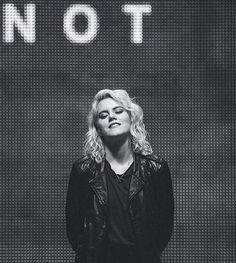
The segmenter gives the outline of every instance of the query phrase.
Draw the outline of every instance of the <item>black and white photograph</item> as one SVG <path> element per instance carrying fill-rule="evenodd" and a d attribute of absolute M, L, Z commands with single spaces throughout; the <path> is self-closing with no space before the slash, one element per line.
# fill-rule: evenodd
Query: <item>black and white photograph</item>
<path fill-rule="evenodd" d="M 119 1 L 39 0 L 3 0 L 0 4 L 1 120 L 1 172 L 0 263 L 236 263 L 236 211 L 235 207 L 236 143 L 236 69 L 235 65 L 236 25 L 236 1 L 208 0 L 204 1 L 184 0 Z"/>

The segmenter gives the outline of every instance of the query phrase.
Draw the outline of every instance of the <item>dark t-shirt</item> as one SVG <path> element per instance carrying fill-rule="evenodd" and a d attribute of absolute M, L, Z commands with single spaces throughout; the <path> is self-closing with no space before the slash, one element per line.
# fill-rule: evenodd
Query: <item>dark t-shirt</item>
<path fill-rule="evenodd" d="M 108 191 L 109 213 L 108 220 L 109 224 L 108 233 L 108 244 L 111 246 L 121 246 L 130 247 L 135 246 L 135 238 L 131 222 L 129 211 L 129 188 L 133 171 L 133 162 L 123 175 L 118 175 L 112 170 L 110 164 L 106 161 L 105 165 L 106 177 Z"/>

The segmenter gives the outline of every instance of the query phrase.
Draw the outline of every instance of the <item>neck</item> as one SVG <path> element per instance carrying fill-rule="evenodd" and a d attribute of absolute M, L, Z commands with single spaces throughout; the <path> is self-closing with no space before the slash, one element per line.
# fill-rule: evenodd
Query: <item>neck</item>
<path fill-rule="evenodd" d="M 126 163 L 133 158 L 133 154 L 130 140 L 127 138 L 126 140 L 117 142 L 118 143 L 106 144 L 105 146 L 106 158 L 109 163 L 116 162 L 121 164 Z"/>

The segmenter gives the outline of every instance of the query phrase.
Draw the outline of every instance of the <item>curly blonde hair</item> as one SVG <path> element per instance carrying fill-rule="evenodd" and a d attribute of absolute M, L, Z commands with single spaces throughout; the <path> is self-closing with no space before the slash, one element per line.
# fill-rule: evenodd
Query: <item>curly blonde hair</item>
<path fill-rule="evenodd" d="M 125 90 L 121 89 L 112 90 L 110 89 L 103 89 L 98 92 L 95 96 L 93 101 L 91 110 L 88 116 L 88 125 L 89 129 L 86 135 L 84 147 L 84 151 L 85 155 L 91 156 L 98 163 L 100 163 L 105 155 L 105 150 L 104 145 L 102 139 L 99 135 L 96 128 L 97 112 L 97 106 L 100 101 L 106 98 L 111 98 L 118 102 L 128 112 L 130 116 L 131 122 L 131 126 L 130 130 L 132 150 L 136 152 L 140 153 L 144 155 L 152 154 L 152 149 L 150 143 L 146 140 L 147 134 L 143 120 L 143 111 L 141 107 L 131 99 L 129 95 Z"/>

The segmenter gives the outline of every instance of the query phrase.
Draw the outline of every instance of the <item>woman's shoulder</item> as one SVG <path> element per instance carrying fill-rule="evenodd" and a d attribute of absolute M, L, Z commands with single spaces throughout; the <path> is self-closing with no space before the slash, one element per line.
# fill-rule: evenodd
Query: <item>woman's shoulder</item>
<path fill-rule="evenodd" d="M 143 161 L 144 162 L 149 166 L 153 167 L 157 169 L 161 169 L 161 168 L 165 163 L 166 165 L 166 162 L 164 158 L 160 155 L 152 154 L 145 155 L 141 154 L 138 154 Z"/>
<path fill-rule="evenodd" d="M 84 171 L 89 170 L 87 169 L 91 170 L 96 164 L 95 160 L 90 157 L 91 156 L 85 155 L 83 156 L 82 156 L 73 163 L 73 164 L 76 168 L 81 170 Z"/>

